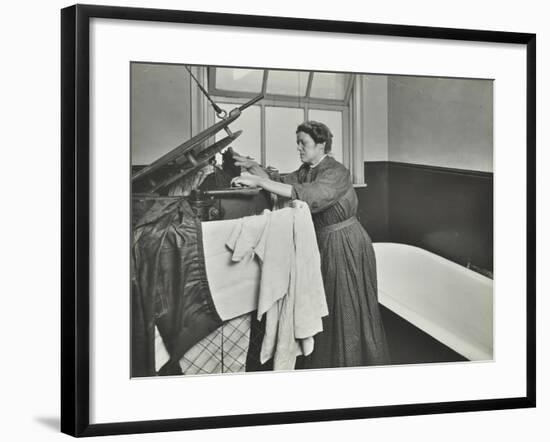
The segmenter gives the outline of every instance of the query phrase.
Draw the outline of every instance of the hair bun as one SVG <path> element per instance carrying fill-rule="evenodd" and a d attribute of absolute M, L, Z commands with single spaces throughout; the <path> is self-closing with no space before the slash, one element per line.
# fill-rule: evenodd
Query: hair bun
<path fill-rule="evenodd" d="M 325 154 L 331 151 L 333 135 L 328 127 L 323 123 L 311 120 L 304 122 L 297 127 L 296 133 L 303 132 L 309 134 L 314 141 L 319 144 L 321 143 L 325 143 Z"/>

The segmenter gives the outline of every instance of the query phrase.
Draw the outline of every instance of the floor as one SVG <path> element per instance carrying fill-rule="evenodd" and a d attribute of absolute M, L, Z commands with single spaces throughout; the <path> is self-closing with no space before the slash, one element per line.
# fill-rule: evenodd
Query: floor
<path fill-rule="evenodd" d="M 446 346 L 382 305 L 380 305 L 382 318 L 384 324 L 392 361 L 392 365 L 449 362 L 465 361 L 469 360 Z M 268 361 L 265 365 L 259 364 L 259 353 L 263 336 L 263 323 L 253 319 L 251 324 L 250 347 L 247 358 L 246 371 L 257 371 L 272 370 L 272 361 Z"/>
<path fill-rule="evenodd" d="M 446 346 L 388 309 L 381 305 L 381 313 L 384 324 L 392 361 L 392 364 L 408 364 L 467 361 L 468 359 Z"/>

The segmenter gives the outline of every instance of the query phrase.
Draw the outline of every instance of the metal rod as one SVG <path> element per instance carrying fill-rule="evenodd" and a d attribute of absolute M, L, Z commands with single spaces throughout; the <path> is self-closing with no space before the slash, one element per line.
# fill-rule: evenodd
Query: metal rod
<path fill-rule="evenodd" d="M 253 105 L 264 98 L 264 94 L 259 94 L 259 95 L 255 97 L 246 103 L 242 105 L 238 108 L 241 112 L 249 107 Z"/>
<path fill-rule="evenodd" d="M 194 80 L 199 88 L 210 102 L 218 115 L 222 114 L 223 110 L 215 103 L 208 93 L 193 74 L 190 69 L 186 64 L 185 67 L 187 71 L 188 71 L 190 75 Z"/>
<path fill-rule="evenodd" d="M 202 193 L 206 196 L 218 197 L 222 197 L 227 196 L 225 197 L 236 196 L 251 196 L 258 195 L 262 189 L 258 187 L 243 188 L 233 187 L 234 188 L 220 189 L 203 191 Z"/>

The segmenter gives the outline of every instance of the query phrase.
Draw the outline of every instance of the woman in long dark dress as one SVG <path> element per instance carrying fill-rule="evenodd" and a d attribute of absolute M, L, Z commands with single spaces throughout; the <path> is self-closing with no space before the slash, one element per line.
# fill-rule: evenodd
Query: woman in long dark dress
<path fill-rule="evenodd" d="M 378 302 L 375 255 L 370 237 L 356 217 L 358 200 L 348 170 L 331 156 L 332 133 L 323 123 L 308 121 L 298 126 L 296 133 L 298 150 L 302 164 L 298 170 L 287 175 L 278 182 L 269 179 L 265 171 L 256 163 L 248 158 L 236 156 L 236 165 L 243 166 L 251 173 L 233 179 L 235 185 L 258 186 L 284 197 L 302 200 L 309 205 L 316 232 L 321 259 L 322 272 L 329 313 L 323 320 L 323 331 L 315 336 L 315 347 L 313 353 L 301 361 L 302 368 L 323 368 L 389 364 L 389 354 Z"/>

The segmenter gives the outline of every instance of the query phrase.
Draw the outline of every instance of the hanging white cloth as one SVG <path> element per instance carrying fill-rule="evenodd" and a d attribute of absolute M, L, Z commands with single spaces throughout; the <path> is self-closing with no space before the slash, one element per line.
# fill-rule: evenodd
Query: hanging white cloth
<path fill-rule="evenodd" d="M 274 357 L 274 369 L 294 369 L 296 355 L 312 353 L 314 344 L 313 336 L 322 330 L 322 317 L 328 314 L 320 266 L 320 258 L 310 211 L 305 203 L 296 202 L 294 207 L 271 212 L 267 210 L 261 215 L 246 217 L 235 220 L 206 222 L 202 224 L 206 272 L 214 304 L 221 318 L 225 320 L 257 310 L 258 320 L 266 314 L 266 328 L 260 356 L 262 364 Z"/>

